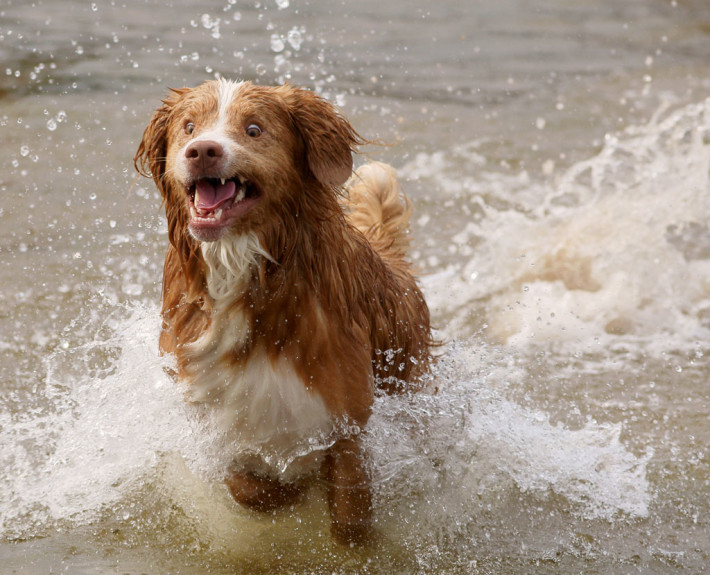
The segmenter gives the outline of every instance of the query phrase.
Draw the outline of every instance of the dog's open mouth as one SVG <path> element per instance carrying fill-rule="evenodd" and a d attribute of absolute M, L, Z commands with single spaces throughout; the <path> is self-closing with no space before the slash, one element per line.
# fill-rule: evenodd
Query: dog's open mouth
<path fill-rule="evenodd" d="M 188 206 L 190 213 L 190 227 L 193 232 L 199 231 L 220 230 L 250 209 L 260 198 L 260 191 L 252 182 L 240 176 L 228 179 L 220 178 L 201 178 L 194 182 L 188 188 Z"/>

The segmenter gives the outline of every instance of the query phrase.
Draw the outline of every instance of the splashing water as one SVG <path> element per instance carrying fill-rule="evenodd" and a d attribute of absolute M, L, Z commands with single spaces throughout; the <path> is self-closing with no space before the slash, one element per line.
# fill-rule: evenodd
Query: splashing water
<path fill-rule="evenodd" d="M 108 319 L 98 324 L 95 340 L 69 350 L 53 352 L 45 361 L 45 378 L 34 408 L 15 414 L 0 410 L 0 427 L 3 443 L 13 447 L 0 453 L 0 464 L 5 471 L 0 483 L 0 533 L 5 536 L 48 527 L 62 520 L 85 522 L 96 518 L 98 512 L 120 500 L 142 478 L 144 470 L 154 464 L 159 453 L 180 444 L 180 437 L 171 437 L 170 430 L 175 421 L 170 417 L 182 410 L 181 401 L 173 386 L 169 386 L 163 370 L 165 363 L 157 354 L 157 324 L 147 324 L 145 313 L 135 308 L 127 320 L 122 319 L 126 310 L 116 309 Z"/>
<path fill-rule="evenodd" d="M 476 214 L 457 238 L 461 253 L 475 243 L 468 262 L 425 279 L 429 301 L 440 317 L 451 319 L 443 335 L 456 340 L 443 351 L 433 376 L 438 392 L 396 397 L 378 397 L 365 437 L 374 480 L 376 525 L 389 546 L 414 553 L 419 562 L 452 551 L 467 560 L 480 550 L 492 522 L 521 521 L 522 509 L 531 516 L 528 538 L 534 538 L 536 521 L 559 521 L 551 528 L 574 521 L 641 520 L 649 516 L 654 503 L 647 473 L 655 451 L 650 446 L 634 451 L 622 441 L 624 425 L 587 419 L 575 427 L 554 422 L 547 412 L 512 401 L 504 391 L 509 382 L 528 375 L 516 372 L 515 357 L 530 357 L 541 342 L 574 349 L 620 338 L 642 342 L 648 354 L 688 342 L 707 330 L 702 313 L 709 305 L 704 280 L 710 255 L 706 225 L 709 148 L 705 140 L 710 124 L 710 102 L 700 102 L 608 139 L 598 156 L 569 168 L 554 189 L 531 181 L 525 174 L 509 177 L 482 172 L 477 179 L 447 168 L 447 162 L 476 155 L 475 146 L 456 149 L 449 156 L 421 157 L 402 171 L 420 180 L 437 177 L 445 194 L 468 194 Z M 5 449 L 0 453 L 0 535 L 9 540 L 82 525 L 117 524 L 145 540 L 162 520 L 171 526 L 160 543 L 168 547 L 187 544 L 234 556 L 255 556 L 262 567 L 273 546 L 307 555 L 329 548 L 327 508 L 317 489 L 301 507 L 274 518 L 254 516 L 233 504 L 219 480 L 227 455 L 218 453 L 221 441 L 194 417 L 179 388 L 163 371 L 171 362 L 157 351 L 159 320 L 155 305 L 104 304 L 109 313 L 85 314 L 72 325 L 91 335 L 78 345 L 49 353 L 31 405 L 19 412 L 0 401 L 0 438 Z M 471 311 L 481 309 L 495 341 L 507 341 L 507 346 L 472 337 Z M 670 343 L 654 336 L 671 333 Z"/>
<path fill-rule="evenodd" d="M 277 539 L 280 547 L 327 539 L 327 510 L 318 493 L 304 509 L 275 522 L 256 518 L 233 504 L 218 481 L 225 459 L 214 453 L 221 440 L 195 421 L 178 388 L 163 371 L 169 362 L 156 351 L 158 315 L 154 306 L 136 306 L 128 309 L 118 308 L 108 319 L 97 322 L 97 337 L 77 348 L 51 354 L 46 361 L 45 407 L 16 415 L 0 412 L 0 432 L 3 444 L 12 446 L 0 456 L 5 473 L 0 484 L 0 533 L 4 537 L 21 537 L 57 528 L 90 524 L 108 516 L 122 523 L 154 507 L 180 509 L 181 522 L 198 532 L 197 539 L 215 549 L 248 555 Z M 644 516 L 648 503 L 648 487 L 644 478 L 646 457 L 635 458 L 619 443 L 618 428 L 591 424 L 574 432 L 551 424 L 544 414 L 524 410 L 487 389 L 487 377 L 472 372 L 477 361 L 466 347 L 459 344 L 447 352 L 435 374 L 439 393 L 379 398 L 366 436 L 378 502 L 375 510 L 379 528 L 390 540 L 418 546 L 435 530 L 444 539 L 453 535 L 457 525 L 471 525 L 483 499 L 489 504 L 511 488 L 544 499 L 552 492 L 566 498 L 580 516 L 609 518 L 619 513 Z M 145 534 L 156 526 L 146 519 L 133 526 Z M 184 537 L 184 527 L 170 537 Z"/>
<path fill-rule="evenodd" d="M 497 187 L 490 186 L 486 173 L 477 181 L 461 179 L 478 216 L 461 232 L 460 244 L 475 242 L 474 255 L 464 266 L 453 267 L 428 281 L 431 304 L 452 319 L 451 334 L 471 333 L 467 309 L 485 307 L 491 338 L 521 346 L 538 343 L 588 346 L 593 340 L 602 345 L 619 335 L 659 341 L 658 334 L 664 334 L 663 346 L 683 345 L 702 336 L 707 340 L 707 326 L 701 322 L 710 304 L 705 278 L 710 270 L 710 248 L 708 186 L 710 100 L 681 109 L 665 117 L 663 108 L 647 125 L 629 128 L 620 135 L 608 136 L 599 155 L 570 167 L 553 190 L 531 182 L 527 176 L 497 177 Z M 434 177 L 421 168 L 427 164 L 421 159 L 407 169 L 418 179 Z M 505 189 L 504 205 L 496 201 L 497 188 Z M 437 166 L 437 172 L 447 174 L 446 166 Z"/>

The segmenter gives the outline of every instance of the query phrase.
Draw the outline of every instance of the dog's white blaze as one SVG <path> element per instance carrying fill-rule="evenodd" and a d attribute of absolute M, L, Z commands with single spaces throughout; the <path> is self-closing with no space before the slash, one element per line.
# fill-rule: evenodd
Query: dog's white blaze
<path fill-rule="evenodd" d="M 196 141 L 215 141 L 221 145 L 226 154 L 225 165 L 230 165 L 234 154 L 238 153 L 240 146 L 229 135 L 229 124 L 230 118 L 229 111 L 230 105 L 245 83 L 219 79 L 217 87 L 218 110 L 212 126 L 202 126 L 199 135 L 187 142 L 177 154 L 176 173 L 179 179 L 183 180 L 187 179 L 187 167 L 185 153 L 188 146 Z"/>
<path fill-rule="evenodd" d="M 244 84 L 243 82 L 236 82 L 220 78 L 219 83 L 218 101 L 219 105 L 219 110 L 218 114 L 217 127 L 223 130 L 229 119 L 228 111 L 231 104 L 237 94 Z"/>
<path fill-rule="evenodd" d="M 246 289 L 254 265 L 263 257 L 271 259 L 253 234 L 202 243 L 202 249 L 208 268 L 208 290 L 214 301 L 214 313 L 210 327 L 191 347 L 192 356 L 187 369 L 190 382 L 190 397 L 193 401 L 209 405 L 216 417 L 217 423 L 238 445 L 235 461 L 261 472 L 275 474 L 287 479 L 311 471 L 319 460 L 310 453 L 315 449 L 327 446 L 332 440 L 334 423 L 323 400 L 317 392 L 308 389 L 287 359 L 282 356 L 273 361 L 263 350 L 253 350 L 245 364 L 234 364 L 233 353 L 248 342 L 249 326 L 244 310 L 232 304 L 234 295 Z M 259 455 L 258 464 L 254 464 L 254 455 Z"/>

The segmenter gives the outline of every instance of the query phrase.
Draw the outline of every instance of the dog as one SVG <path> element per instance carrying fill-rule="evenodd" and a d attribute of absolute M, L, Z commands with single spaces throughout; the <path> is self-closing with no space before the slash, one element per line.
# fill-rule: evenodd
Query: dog
<path fill-rule="evenodd" d="M 170 244 L 164 261 L 160 352 L 176 356 L 176 377 L 187 385 L 189 400 L 205 405 L 238 446 L 224 481 L 237 503 L 265 512 L 294 502 L 312 479 L 320 477 L 327 490 L 332 536 L 338 541 L 355 545 L 372 538 L 372 496 L 368 468 L 360 437 L 369 418 L 376 393 L 397 393 L 420 388 L 430 367 L 432 342 L 429 311 L 405 254 L 409 240 L 410 202 L 404 197 L 393 170 L 385 164 L 369 163 L 353 174 L 353 153 L 366 142 L 334 106 L 311 91 L 290 85 L 268 86 L 218 79 L 196 87 L 171 90 L 146 127 L 133 162 L 139 174 L 153 179 L 164 200 Z"/>

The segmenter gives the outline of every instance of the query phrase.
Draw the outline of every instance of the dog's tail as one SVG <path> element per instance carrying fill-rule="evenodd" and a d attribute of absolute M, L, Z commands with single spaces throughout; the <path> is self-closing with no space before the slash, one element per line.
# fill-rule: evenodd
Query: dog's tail
<path fill-rule="evenodd" d="M 378 162 L 371 162 L 359 168 L 346 184 L 346 194 L 345 206 L 349 222 L 357 229 L 365 235 L 379 253 L 403 257 L 410 245 L 409 224 L 412 211 L 411 204 L 404 194 L 397 180 L 396 171 L 389 165 Z"/>

